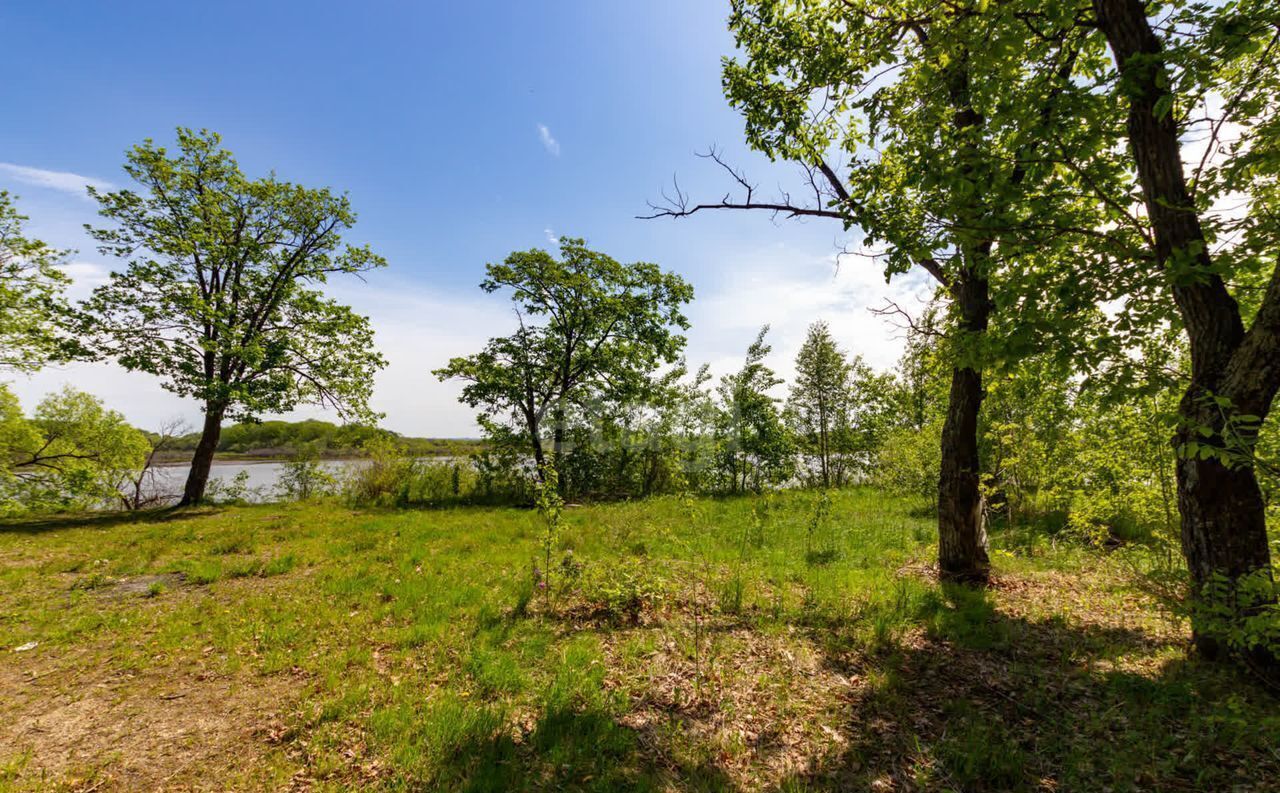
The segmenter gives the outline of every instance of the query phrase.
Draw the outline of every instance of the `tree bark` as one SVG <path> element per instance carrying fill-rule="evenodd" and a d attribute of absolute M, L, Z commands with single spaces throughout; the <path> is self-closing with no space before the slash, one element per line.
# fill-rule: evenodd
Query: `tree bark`
<path fill-rule="evenodd" d="M 971 365 L 957 364 L 953 369 L 947 412 L 941 435 L 941 454 L 938 493 L 939 545 L 939 575 L 942 580 L 982 584 L 988 580 L 990 567 L 985 526 L 985 512 L 981 490 L 978 439 L 978 419 L 984 395 L 981 370 Z M 986 333 L 992 306 L 988 293 L 988 283 L 967 269 L 953 291 L 960 314 L 961 332 L 967 334 Z"/>
<path fill-rule="evenodd" d="M 562 403 L 556 406 L 553 412 L 553 445 L 552 464 L 556 470 L 560 490 L 562 494 L 568 491 L 568 484 L 564 479 L 563 458 L 566 435 L 566 413 Z"/>
<path fill-rule="evenodd" d="M 541 436 L 541 430 L 540 423 L 535 413 L 530 410 L 525 410 L 526 425 L 529 433 L 529 437 L 539 480 L 544 482 L 545 476 L 543 468 L 545 463 L 545 454 Z"/>
<path fill-rule="evenodd" d="M 1266 529 L 1264 501 L 1250 459 L 1233 454 L 1233 447 L 1253 441 L 1253 430 L 1230 427 L 1232 415 L 1250 415 L 1265 418 L 1280 386 L 1280 265 L 1276 269 L 1252 328 L 1246 333 L 1239 307 L 1214 267 L 1202 225 L 1189 192 L 1181 160 L 1176 119 L 1170 101 L 1168 71 L 1160 43 L 1151 26 L 1142 0 L 1094 0 L 1094 11 L 1116 61 L 1129 101 L 1127 132 L 1154 237 L 1157 263 L 1170 272 L 1171 290 L 1189 338 L 1192 362 L 1192 379 L 1179 405 L 1181 424 L 1173 440 L 1179 451 L 1176 473 L 1182 544 L 1197 598 L 1204 598 L 1205 585 L 1220 575 L 1227 585 L 1227 605 L 1239 618 L 1258 605 L 1239 602 L 1237 585 L 1242 577 L 1257 574 L 1270 579 L 1272 572 Z M 1195 645 L 1206 657 L 1217 658 L 1226 650 L 1215 627 L 1193 619 Z M 1207 460 L 1187 451 L 1190 442 L 1216 450 Z M 1280 666 L 1272 653 L 1254 651 L 1249 654 L 1272 668 Z M 1225 408 L 1213 400 L 1220 397 L 1230 401 Z"/>
<path fill-rule="evenodd" d="M 213 460 L 219 441 L 225 406 L 217 405 L 206 405 L 205 416 L 201 437 L 193 456 L 189 473 L 179 506 L 194 506 L 203 502 Z"/>
<path fill-rule="evenodd" d="M 820 407 L 820 441 L 821 471 L 824 489 L 830 487 L 829 464 L 830 452 L 829 454 L 828 431 L 827 425 L 828 421 L 825 410 Z"/>
<path fill-rule="evenodd" d="M 954 363 L 946 417 L 942 428 L 938 499 L 939 535 L 939 574 L 940 580 L 984 585 L 990 578 L 978 442 L 978 421 L 983 398 L 982 351 L 962 348 L 985 337 L 994 305 L 990 298 L 987 272 L 992 246 L 990 238 L 974 237 L 974 232 L 965 232 L 959 243 L 961 265 L 949 288 L 959 315 L 960 350 L 953 351 Z M 950 69 L 948 91 L 954 110 L 954 126 L 960 131 L 982 126 L 985 120 L 972 104 L 966 52 Z M 983 227 L 987 210 L 982 201 L 975 199 L 961 224 L 975 230 Z M 960 153 L 961 173 L 971 173 L 972 163 L 985 155 L 976 149 L 972 137 Z"/>

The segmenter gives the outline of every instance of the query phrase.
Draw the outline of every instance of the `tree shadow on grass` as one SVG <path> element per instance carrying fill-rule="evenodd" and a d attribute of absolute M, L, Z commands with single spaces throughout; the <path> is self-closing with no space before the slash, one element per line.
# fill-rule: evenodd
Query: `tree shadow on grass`
<path fill-rule="evenodd" d="M 491 793 L 510 791 L 660 791 L 674 788 L 708 791 L 726 791 L 734 789 L 725 774 L 709 763 L 680 763 L 662 746 L 668 738 L 656 731 L 631 729 L 619 723 L 615 714 L 604 708 L 566 704 L 546 709 L 524 730 L 495 736 L 481 732 L 456 744 L 438 768 L 428 789 Z"/>
<path fill-rule="evenodd" d="M 807 770 L 784 781 L 783 790 L 957 790 L 973 791 L 1280 790 L 1280 702 L 1267 690 L 1243 677 L 1241 672 L 1185 659 L 1181 647 L 1140 630 L 1106 624 L 1072 624 L 1062 617 L 1034 619 L 998 611 L 989 593 L 947 586 L 941 599 L 918 615 L 925 628 L 908 632 L 874 654 L 842 650 L 840 636 L 814 636 L 829 648 L 824 662 L 856 682 L 845 706 L 841 741 Z"/>
<path fill-rule="evenodd" d="M 111 528 L 126 524 L 155 524 L 216 514 L 221 510 L 216 507 L 182 508 L 165 507 L 134 512 L 124 511 L 108 512 L 74 513 L 62 515 L 44 515 L 33 517 L 7 518 L 0 520 L 0 534 L 40 534 L 75 528 Z"/>

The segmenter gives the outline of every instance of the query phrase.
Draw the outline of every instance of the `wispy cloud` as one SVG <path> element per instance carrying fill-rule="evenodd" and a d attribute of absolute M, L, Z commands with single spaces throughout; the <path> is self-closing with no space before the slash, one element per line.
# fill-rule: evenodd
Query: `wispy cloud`
<path fill-rule="evenodd" d="M 545 124 L 539 123 L 537 127 L 539 138 L 542 144 L 547 151 L 554 156 L 559 157 L 561 150 L 560 144 L 552 134 L 550 130 Z"/>
<path fill-rule="evenodd" d="M 559 238 L 551 228 L 545 228 L 544 232 L 547 242 L 552 246 L 559 246 Z"/>
<path fill-rule="evenodd" d="M 768 364 L 788 382 L 794 379 L 794 361 L 811 322 L 826 320 L 841 347 L 850 355 L 857 354 L 877 370 L 889 369 L 897 362 L 904 345 L 901 329 L 871 311 L 892 301 L 917 314 L 932 292 L 932 284 L 919 274 L 900 275 L 886 285 L 881 267 L 861 260 L 840 261 L 838 256 L 777 247 L 736 256 L 733 277 L 704 286 L 687 313 L 692 322 L 687 357 L 693 367 L 707 361 L 716 375 L 723 375 L 742 366 L 742 357 L 760 326 L 767 323 L 771 326 L 768 340 L 774 347 Z M 786 394 L 783 387 L 776 394 Z"/>
<path fill-rule="evenodd" d="M 0 162 L 0 175 L 24 184 L 50 189 L 87 198 L 85 187 L 90 186 L 100 190 L 114 190 L 114 185 L 107 181 L 93 178 L 70 172 L 50 170 Z"/>

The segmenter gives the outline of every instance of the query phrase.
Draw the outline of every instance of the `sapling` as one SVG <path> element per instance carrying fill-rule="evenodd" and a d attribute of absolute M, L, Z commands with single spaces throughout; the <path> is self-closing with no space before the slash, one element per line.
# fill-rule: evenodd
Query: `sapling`
<path fill-rule="evenodd" d="M 551 583 L 551 561 L 552 553 L 559 536 L 563 500 L 558 490 L 558 473 L 555 466 L 545 461 L 540 467 L 540 476 L 536 484 L 536 506 L 544 524 L 542 543 L 544 563 L 538 583 L 544 589 L 544 603 L 549 606 Z M 535 565 L 535 578 L 538 570 Z"/>
<path fill-rule="evenodd" d="M 827 525 L 831 508 L 830 492 L 823 487 L 814 499 L 814 506 L 810 521 L 807 527 L 806 538 L 806 559 L 811 562 L 816 558 L 814 548 L 814 536 Z"/>

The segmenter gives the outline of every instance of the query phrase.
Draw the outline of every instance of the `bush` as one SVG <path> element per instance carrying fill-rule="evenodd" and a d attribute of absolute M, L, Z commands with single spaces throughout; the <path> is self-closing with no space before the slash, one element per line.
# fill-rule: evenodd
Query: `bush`
<path fill-rule="evenodd" d="M 331 493 L 337 484 L 336 478 L 320 462 L 318 452 L 314 446 L 307 446 L 283 465 L 276 487 L 277 495 L 286 500 L 303 501 Z"/>
<path fill-rule="evenodd" d="M 406 493 L 406 503 L 427 505 L 468 502 L 476 491 L 477 477 L 475 467 L 467 461 L 457 460 L 455 461 L 417 461 L 410 477 Z"/>
<path fill-rule="evenodd" d="M 239 505 L 266 500 L 266 488 L 249 486 L 249 480 L 250 476 L 247 470 L 240 470 L 231 481 L 215 478 L 211 478 L 208 483 L 205 494 L 205 501 L 212 504 L 224 504 Z"/>
<path fill-rule="evenodd" d="M 379 442 L 368 446 L 369 460 L 351 466 L 341 486 L 341 493 L 349 503 L 359 506 L 436 506 L 452 504 L 500 504 L 529 503 L 532 491 L 530 481 L 525 473 L 491 452 L 482 452 L 468 459 L 420 460 L 402 447 L 390 442 Z"/>
<path fill-rule="evenodd" d="M 936 510 L 941 453 L 938 439 L 941 432 L 941 421 L 934 421 L 919 430 L 904 428 L 896 430 L 889 434 L 879 453 L 872 477 L 875 484 L 893 492 L 918 498 L 932 510 Z"/>
<path fill-rule="evenodd" d="M 378 439 L 365 446 L 369 456 L 366 463 L 351 466 L 342 485 L 343 496 L 354 505 L 367 506 L 404 506 L 410 503 L 409 498 L 418 465 L 416 460 L 408 455 L 402 448 L 390 440 Z"/>
<path fill-rule="evenodd" d="M 586 567 L 581 577 L 581 596 L 593 606 L 597 614 L 616 624 L 639 624 L 642 613 L 653 608 L 663 599 L 664 593 L 662 583 L 653 577 L 646 566 L 635 562 L 615 565 Z"/>

